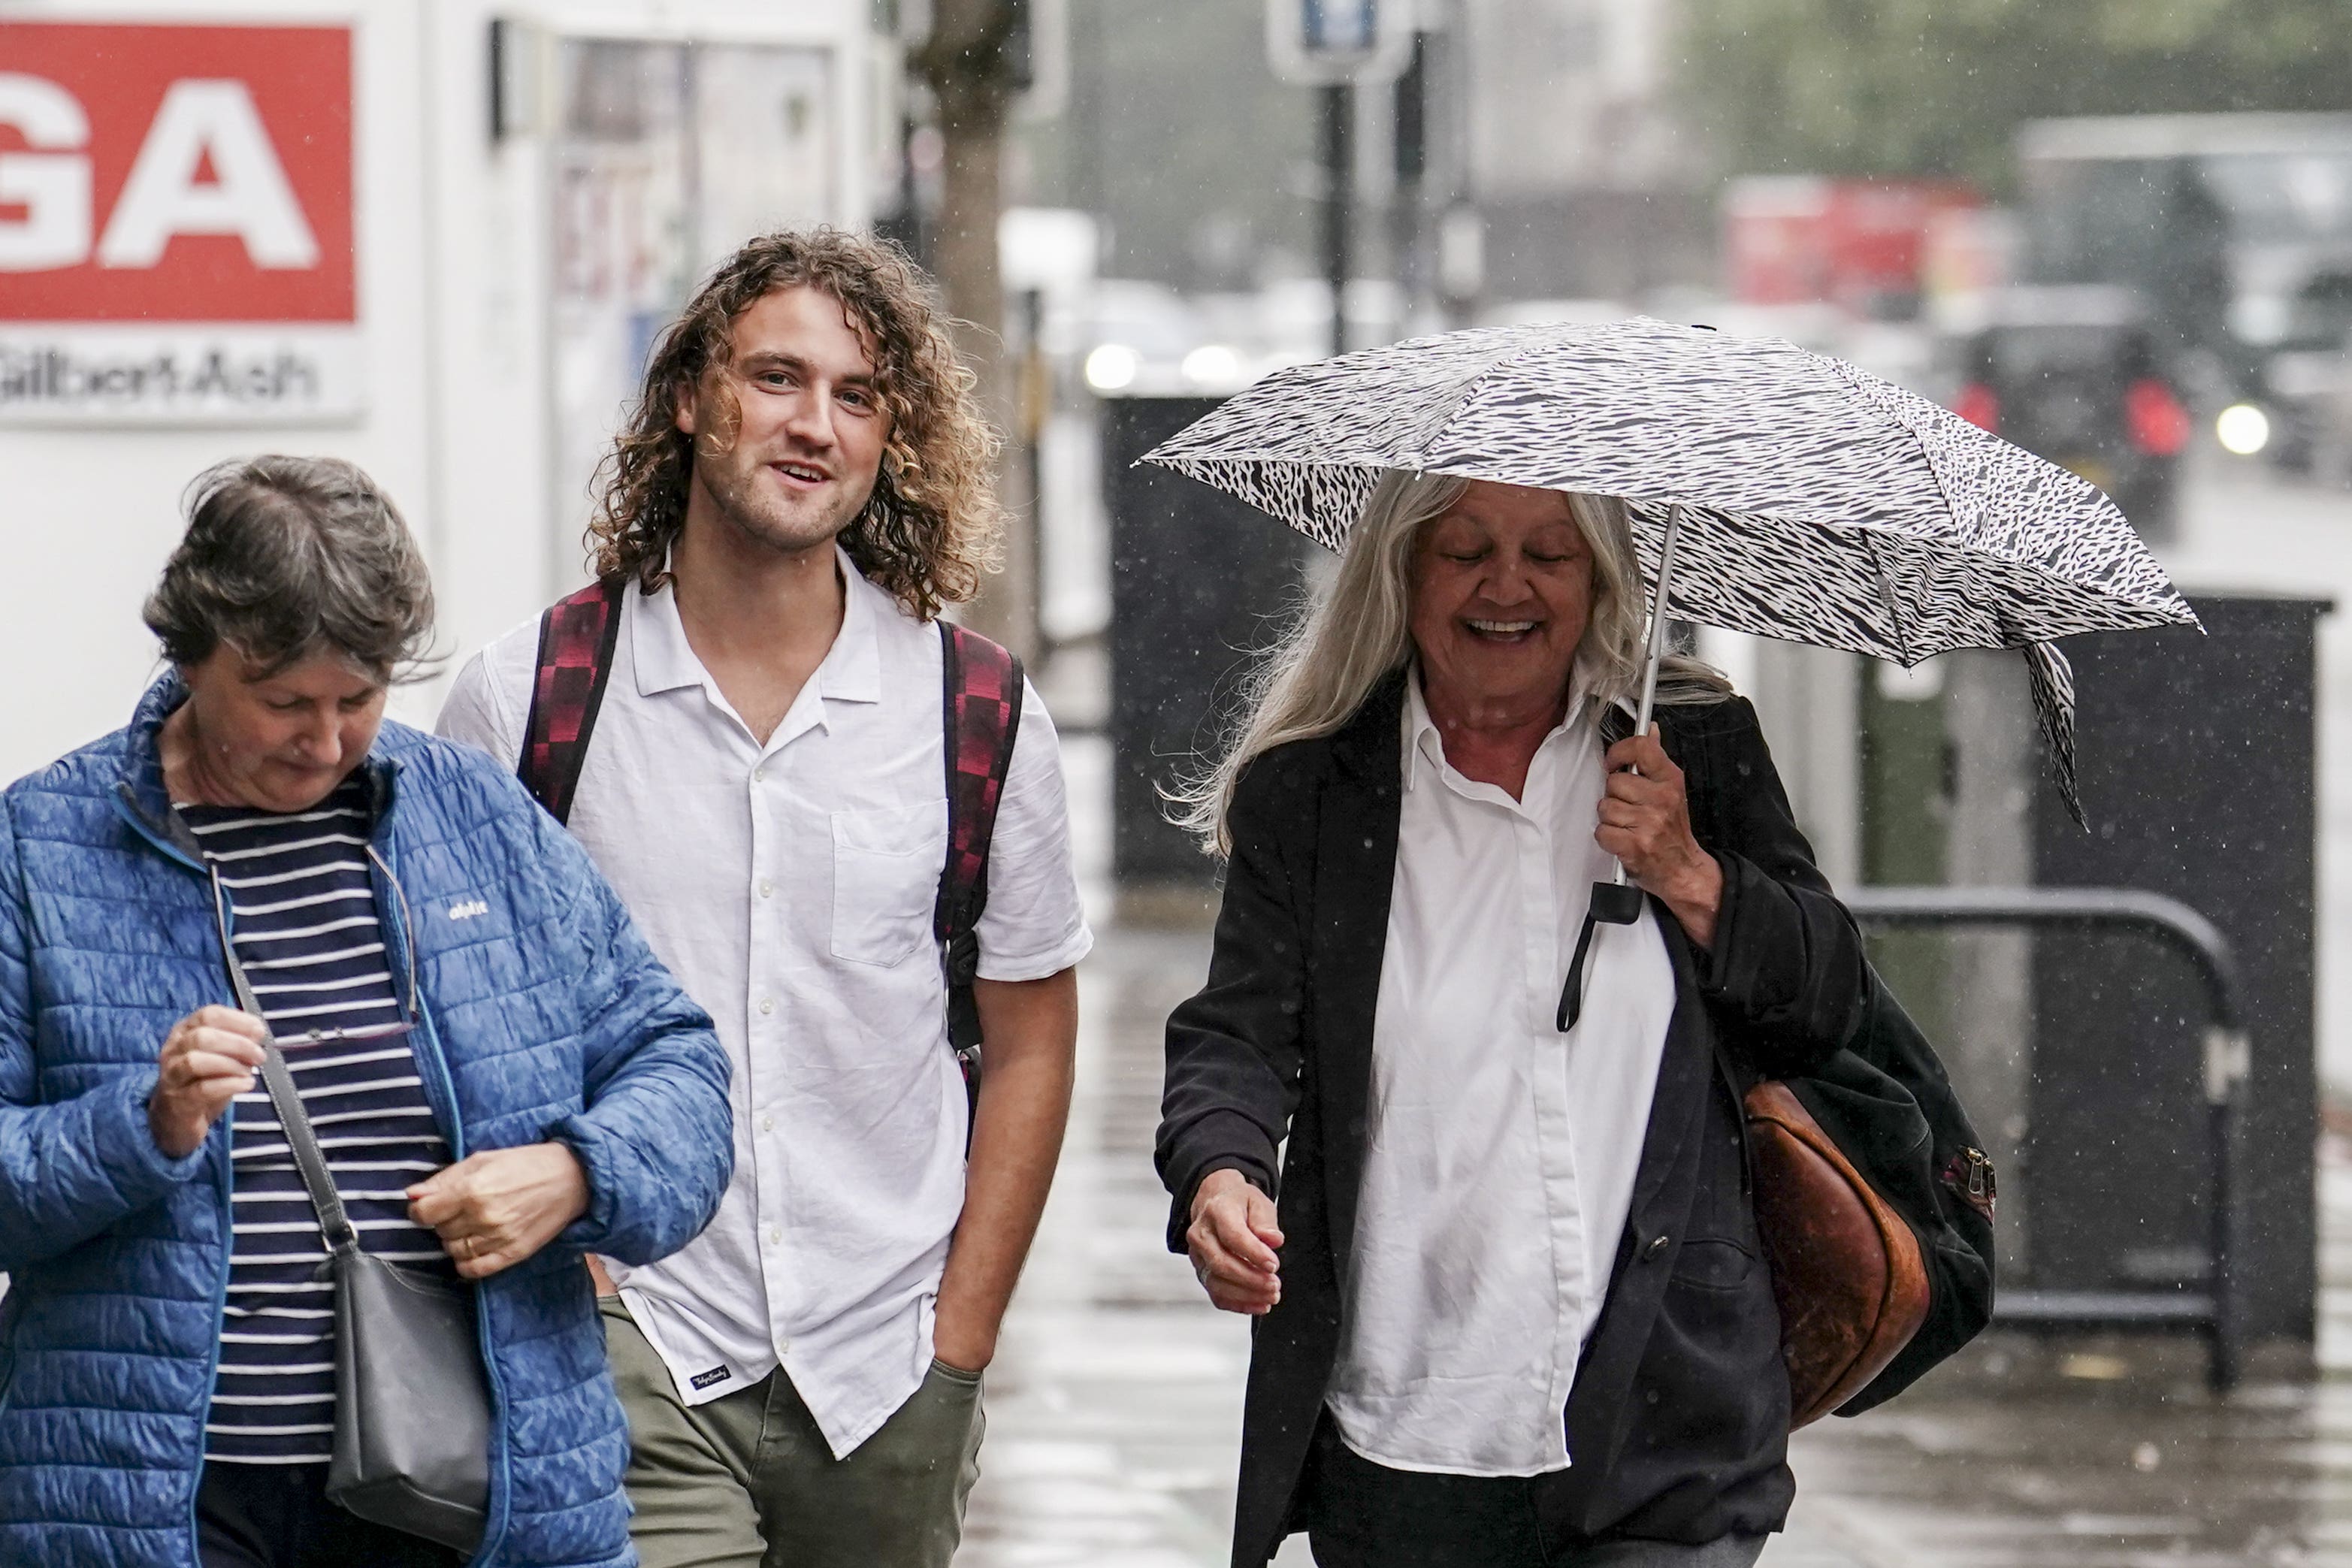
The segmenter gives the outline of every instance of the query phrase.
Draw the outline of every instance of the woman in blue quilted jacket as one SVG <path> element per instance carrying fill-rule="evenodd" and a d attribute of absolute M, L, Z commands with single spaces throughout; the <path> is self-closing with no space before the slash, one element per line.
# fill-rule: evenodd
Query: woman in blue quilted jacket
<path fill-rule="evenodd" d="M 583 1254 L 648 1263 L 688 1242 L 712 1214 L 732 1166 L 727 1063 L 707 1018 L 658 964 L 585 856 L 488 757 L 383 720 L 386 694 L 430 640 L 433 596 L 421 557 L 394 507 L 359 469 L 331 460 L 266 457 L 215 467 L 191 487 L 189 528 L 145 611 L 171 666 L 123 728 L 11 787 L 0 800 L 0 1562 L 187 1568 L 438 1567 L 461 1561 L 450 1546 L 352 1514 L 326 1495 L 336 1432 L 335 1303 L 320 1219 L 259 1071 L 273 1038 L 364 1252 L 470 1292 L 490 1402 L 488 1495 L 473 1563 L 553 1567 L 632 1563 L 622 1482 L 628 1448 Z"/>

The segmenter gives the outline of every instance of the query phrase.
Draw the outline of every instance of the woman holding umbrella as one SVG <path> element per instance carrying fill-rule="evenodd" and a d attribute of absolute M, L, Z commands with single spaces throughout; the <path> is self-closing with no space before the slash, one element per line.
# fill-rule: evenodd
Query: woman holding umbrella
<path fill-rule="evenodd" d="M 1804 1372 L 1804 1417 L 1885 1399 L 1981 1328 L 1990 1306 L 1990 1181 L 1933 1053 L 1885 992 L 1794 822 L 1751 708 L 1702 665 L 1659 656 L 1666 616 L 1914 664 L 1955 647 L 2021 649 L 2059 790 L 2075 816 L 2072 678 L 2053 638 L 2195 621 L 2122 517 L 2094 487 L 1885 382 L 1790 344 L 1641 319 L 1452 333 L 1288 369 L 1228 401 L 1149 455 L 1276 516 L 1344 556 L 1332 587 L 1268 664 L 1230 755 L 1190 799 L 1189 822 L 1229 863 L 1207 985 L 1171 1018 L 1158 1166 L 1174 1198 L 1169 1235 L 1218 1306 L 1255 1316 L 1233 1563 L 1255 1568 L 1302 1528 L 1322 1564 L 1746 1565 L 1788 1512 L 1790 1382 Z M 1849 1155 L 1922 1245 L 1929 1304 L 1845 1382 L 1815 1377 L 1827 1299 L 1794 1290 L 1787 1347 L 1767 1257 L 1801 1259 L 1820 1218 L 1776 1183 L 1769 1206 L 1801 1224 L 1759 1238 L 1738 1082 L 1769 1076 L 1864 1085 Z M 1643 566 L 1654 567 L 1643 656 Z"/>
<path fill-rule="evenodd" d="M 1230 857 L 1209 982 L 1171 1019 L 1160 1168 L 1177 1201 L 1172 1230 L 1218 1307 L 1264 1317 L 1255 1340 L 1234 1563 L 1262 1563 L 1291 1528 L 1308 1531 L 1318 1564 L 1748 1564 L 1792 1500 L 1778 1316 L 1744 1188 L 1739 1113 L 1714 1065 L 1717 1044 L 1759 1073 L 1801 1073 L 1846 1042 L 1866 1003 L 1861 942 L 1793 822 L 1750 707 L 1703 664 L 1669 660 L 1657 683 L 1662 733 L 1630 734 L 1643 670 L 1641 577 L 1623 507 L 1610 497 L 1391 472 L 1372 493 L 1332 590 L 1275 659 L 1238 743 L 1194 800 L 1192 823 Z M 1558 1004 L 1588 890 L 1620 863 L 1654 900 L 1633 925 L 1594 926 L 1571 1028 Z"/>

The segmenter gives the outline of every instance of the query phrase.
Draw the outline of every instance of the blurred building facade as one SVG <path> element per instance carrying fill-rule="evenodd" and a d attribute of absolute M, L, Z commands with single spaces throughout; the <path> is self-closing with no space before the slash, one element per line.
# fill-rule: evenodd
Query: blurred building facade
<path fill-rule="evenodd" d="M 1357 276 L 1402 285 L 1407 296 L 1454 293 L 1465 308 L 1514 299 L 1637 296 L 1658 286 L 1713 279 L 1712 174 L 1675 107 L 1672 74 L 1673 0 L 1419 0 L 1419 61 L 1402 80 L 1357 91 L 1353 139 Z M 1104 276 L 1158 283 L 1182 294 L 1231 293 L 1318 276 L 1317 227 L 1325 190 L 1313 90 L 1276 81 L 1265 58 L 1265 0 L 1197 0 L 1179 9 L 1149 0 L 1097 0 L 1067 12 L 1067 91 L 1058 114 L 1028 126 L 1008 183 L 1017 203 L 1091 210 L 1105 220 Z M 1447 214 L 1475 214 L 1472 266 L 1440 266 Z"/>
<path fill-rule="evenodd" d="M 1056 113 L 1024 124 L 1006 183 L 1014 203 L 1094 212 L 1102 223 L 1104 275 L 1155 282 L 1189 294 L 1253 288 L 1272 278 L 1306 276 L 1314 267 L 1314 209 L 1321 190 L 1310 96 L 1275 78 L 1265 58 L 1264 0 L 1196 0 L 1173 7 L 1156 0 L 1092 0 L 1067 12 L 1068 88 Z"/>
<path fill-rule="evenodd" d="M 1675 104 L 1671 75 L 1674 0 L 1460 0 L 1453 20 L 1462 37 L 1467 152 L 1466 191 L 1486 225 L 1483 293 L 1489 301 L 1552 298 L 1634 299 L 1665 285 L 1710 283 L 1714 276 L 1711 170 Z"/>
<path fill-rule="evenodd" d="M 866 0 L 746 7 L 712 0 L 341 0 L 177 1 L 124 9 L 87 0 L 45 0 L 0 12 L 0 166 L 23 204 L 0 210 L 0 506 L 22 567 L 16 612 L 0 619 L 0 664 L 19 674 L 0 736 L 0 779 L 13 778 L 121 722 L 156 664 L 138 609 L 182 527 L 177 499 L 191 476 L 222 458 L 269 450 L 344 455 L 384 483 L 425 546 L 440 592 L 442 648 L 459 655 L 514 624 L 583 575 L 581 539 L 593 466 L 635 385 L 646 344 L 709 264 L 758 229 L 795 222 L 864 223 L 883 163 Z M 406 717 L 433 712 L 430 687 L 397 698 Z"/>

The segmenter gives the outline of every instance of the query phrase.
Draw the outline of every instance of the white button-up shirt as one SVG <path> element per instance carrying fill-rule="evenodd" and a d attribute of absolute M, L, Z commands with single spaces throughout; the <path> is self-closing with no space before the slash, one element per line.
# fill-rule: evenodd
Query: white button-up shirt
<path fill-rule="evenodd" d="M 1604 779 L 1594 705 L 1579 696 L 1535 756 L 1520 800 L 1451 768 L 1414 678 L 1404 704 L 1400 838 L 1374 1025 L 1364 1165 L 1340 1351 L 1327 1401 L 1342 1439 L 1360 1456 L 1392 1469 L 1481 1476 L 1529 1476 L 1568 1467 L 1564 1416 L 1580 1352 L 1600 1314 L 1627 1218 L 1675 990 L 1670 961 L 1650 911 L 1632 926 L 1596 926 L 1580 1023 L 1565 1037 L 1554 1026 L 1560 989 L 1594 883 L 1612 876 L 1616 864 L 1592 839 Z"/>
<path fill-rule="evenodd" d="M 782 1363 L 837 1456 L 850 1453 L 916 1390 L 932 1358 L 932 1306 L 963 1197 L 966 1095 L 946 1040 L 944 983 L 931 922 L 947 842 L 940 632 L 908 616 L 840 555 L 846 608 L 835 643 L 764 746 L 755 740 L 688 645 L 672 592 L 626 594 L 612 669 L 568 821 L 667 967 L 713 1017 L 732 1065 L 735 1172 L 710 1227 L 680 1251 L 651 1267 L 610 1269 L 636 1321 L 670 1369 L 681 1399 L 696 1405 L 751 1385 Z M 977 927 L 982 977 L 996 980 L 1044 978 L 1076 963 L 1091 946 L 1071 865 L 1057 737 L 1035 692 L 1028 689 L 992 845 L 987 908 Z M 537 649 L 536 620 L 493 643 L 457 676 L 438 727 L 515 766 L 523 737 Z"/>

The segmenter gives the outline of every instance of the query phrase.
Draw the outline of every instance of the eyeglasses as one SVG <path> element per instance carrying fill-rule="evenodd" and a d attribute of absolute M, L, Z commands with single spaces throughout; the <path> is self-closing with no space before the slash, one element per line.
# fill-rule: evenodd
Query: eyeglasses
<path fill-rule="evenodd" d="M 406 955 L 407 989 L 406 1019 L 392 1022 L 352 1029 L 316 1030 L 291 1035 L 272 1034 L 279 1047 L 312 1045 L 336 1040 L 388 1040 L 408 1035 L 419 1012 L 419 998 L 415 929 L 404 888 L 372 845 L 365 850 L 368 857 L 394 891 Z M 247 980 L 232 938 L 228 900 L 217 861 L 208 862 L 216 927 L 239 1007 L 257 1018 L 264 1015 Z"/>
<path fill-rule="evenodd" d="M 414 1025 L 404 1019 L 384 1023 L 350 1028 L 317 1029 L 289 1033 L 273 1032 L 272 1037 L 282 1050 L 346 1041 L 362 1042 L 403 1039 L 413 1031 Z"/>

